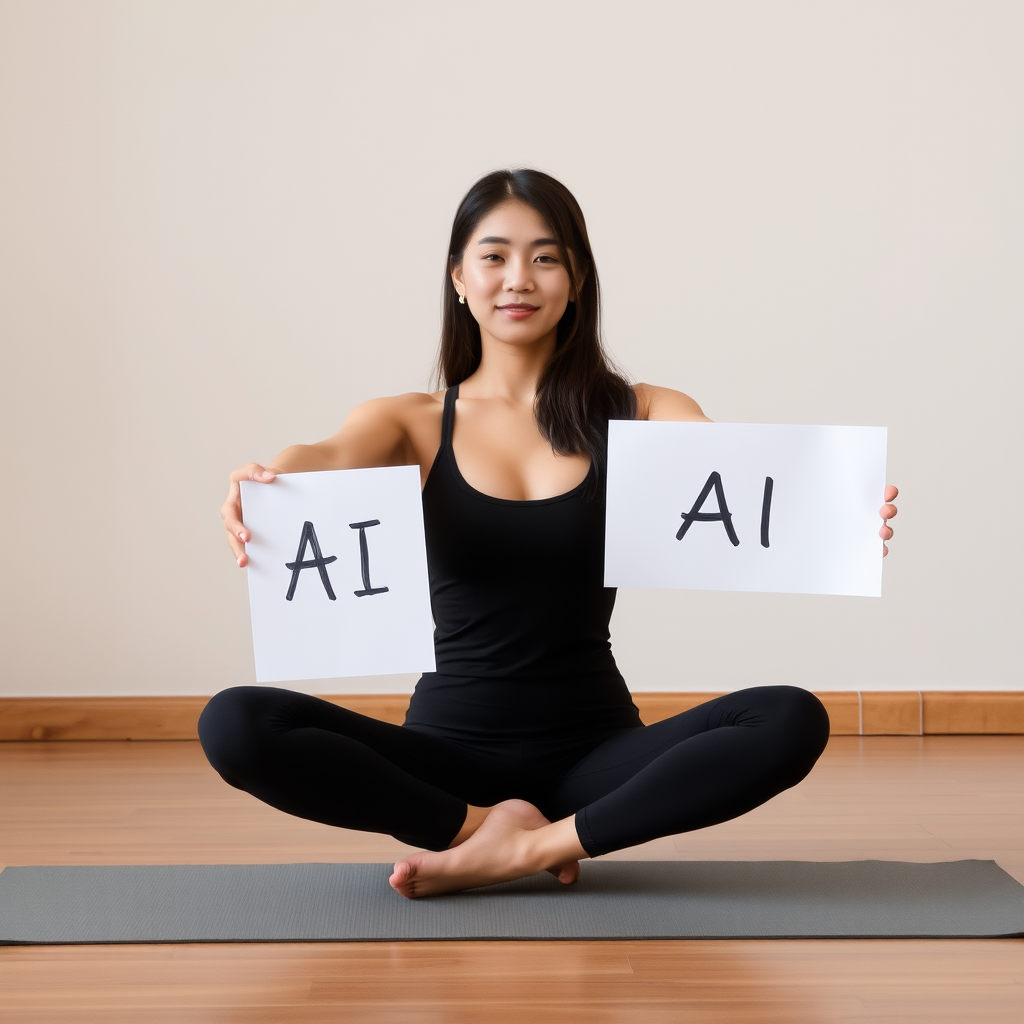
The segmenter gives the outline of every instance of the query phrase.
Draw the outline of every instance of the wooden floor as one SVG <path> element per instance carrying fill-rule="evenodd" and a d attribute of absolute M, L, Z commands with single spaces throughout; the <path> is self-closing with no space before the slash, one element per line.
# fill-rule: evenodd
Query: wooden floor
<path fill-rule="evenodd" d="M 88 1024 L 319 1022 L 425 1024 L 684 1022 L 1012 1022 L 1024 1021 L 1024 941 L 745 941 L 357 943 L 0 948 L 0 1023 L 67 1021 Z M 200 863 L 392 860 L 407 848 L 388 838 L 349 833 L 289 818 L 222 784 L 192 742 L 110 743 L 0 743 L 0 864 Z M 1024 882 L 1024 736 L 928 737 L 835 737 L 813 774 L 800 786 L 738 821 L 614 856 L 652 859 L 897 859 L 926 861 L 990 857 Z"/>

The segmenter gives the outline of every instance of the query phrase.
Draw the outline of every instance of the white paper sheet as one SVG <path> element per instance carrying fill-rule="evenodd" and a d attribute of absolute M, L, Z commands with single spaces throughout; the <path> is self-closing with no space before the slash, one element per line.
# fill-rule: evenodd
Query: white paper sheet
<path fill-rule="evenodd" d="M 433 623 L 430 608 L 419 471 L 416 466 L 280 475 L 270 484 L 242 482 L 243 521 L 250 532 L 248 578 L 257 682 L 434 671 Z M 317 564 L 314 535 L 323 564 Z"/>
<path fill-rule="evenodd" d="M 609 586 L 880 596 L 883 545 L 878 535 L 885 486 L 886 428 L 863 427 L 612 421 L 609 430 L 605 583 Z M 720 513 L 715 473 L 731 518 L 702 520 L 690 513 L 712 516 Z M 706 501 L 697 502 L 706 487 Z"/>

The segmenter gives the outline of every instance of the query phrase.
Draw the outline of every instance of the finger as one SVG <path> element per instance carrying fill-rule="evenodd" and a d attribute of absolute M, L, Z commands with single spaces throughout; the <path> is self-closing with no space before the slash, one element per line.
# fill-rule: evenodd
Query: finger
<path fill-rule="evenodd" d="M 258 464 L 253 463 L 232 472 L 230 476 L 230 481 L 234 485 L 243 480 L 257 482 L 270 482 L 275 478 L 276 474 L 271 470 L 265 468 Z"/>
<path fill-rule="evenodd" d="M 889 526 L 884 526 L 880 528 L 879 533 L 880 538 L 884 541 L 887 541 L 891 539 L 893 535 L 893 531 Z"/>
<path fill-rule="evenodd" d="M 248 557 L 243 543 L 236 537 L 229 533 L 227 536 L 228 543 L 239 567 L 244 567 L 248 562 Z"/>
<path fill-rule="evenodd" d="M 887 545 L 884 542 L 882 546 L 882 551 L 883 557 L 887 556 L 889 552 Z"/>
<path fill-rule="evenodd" d="M 254 462 L 231 473 L 228 497 L 220 510 L 228 535 L 228 541 L 239 566 L 245 566 L 249 560 L 244 549 L 244 544 L 251 540 L 251 536 L 241 520 L 242 511 L 241 502 L 240 481 L 245 480 L 262 483 L 271 483 L 277 474 Z"/>
<path fill-rule="evenodd" d="M 893 501 L 898 495 L 898 490 L 894 485 L 889 485 L 885 488 L 884 501 L 889 502 Z"/>
<path fill-rule="evenodd" d="M 233 513 L 224 515 L 225 527 L 231 540 L 237 540 L 244 544 L 251 540 L 251 535 L 240 519 Z"/>
<path fill-rule="evenodd" d="M 239 537 L 243 542 L 247 542 L 250 538 L 241 518 L 242 514 L 240 495 L 233 497 L 229 495 L 228 499 L 223 504 L 220 511 L 225 527 L 231 535 Z"/>
<path fill-rule="evenodd" d="M 881 518 L 887 520 L 896 516 L 898 511 L 896 505 L 887 504 L 882 506 L 879 512 Z"/>

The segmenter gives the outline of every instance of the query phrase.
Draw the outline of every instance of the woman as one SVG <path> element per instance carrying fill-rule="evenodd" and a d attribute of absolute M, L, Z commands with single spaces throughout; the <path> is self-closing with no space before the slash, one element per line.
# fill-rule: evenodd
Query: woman
<path fill-rule="evenodd" d="M 474 184 L 456 212 L 446 270 L 440 372 L 448 391 L 380 399 L 358 407 L 329 441 L 286 448 L 268 468 L 253 464 L 234 472 L 222 516 L 239 566 L 247 564 L 239 480 L 271 483 L 278 473 L 416 464 L 421 471 L 437 667 L 419 680 L 403 727 L 383 723 L 306 695 L 268 687 L 237 687 L 214 696 L 200 719 L 200 737 L 210 761 L 226 781 L 289 813 L 343 827 L 387 833 L 425 850 L 396 863 L 390 884 L 406 897 L 464 889 L 550 870 L 565 884 L 579 878 L 578 860 L 708 825 L 742 814 L 803 779 L 820 755 L 829 735 L 828 717 L 817 698 L 798 687 L 774 686 L 739 691 L 652 726 L 643 726 L 611 654 L 607 630 L 615 595 L 602 582 L 606 430 L 609 418 L 705 421 L 695 401 L 671 389 L 629 384 L 608 365 L 600 345 L 598 280 L 582 213 L 568 189 L 540 171 L 497 171 Z"/>

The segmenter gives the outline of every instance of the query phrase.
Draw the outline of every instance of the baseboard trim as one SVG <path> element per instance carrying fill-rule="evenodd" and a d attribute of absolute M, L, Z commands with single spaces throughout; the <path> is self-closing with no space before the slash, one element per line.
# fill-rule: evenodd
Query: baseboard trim
<path fill-rule="evenodd" d="M 179 740 L 196 738 L 196 722 L 208 698 L 184 696 L 126 696 L 118 697 L 40 697 L 0 698 L 0 741 L 91 740 Z M 849 691 L 817 693 L 829 712 L 834 735 L 1024 734 L 1024 691 Z M 409 698 L 406 694 L 362 694 L 354 695 L 325 695 L 325 699 L 378 719 L 399 724 L 403 721 Z M 675 692 L 671 693 L 637 693 L 633 695 L 643 720 L 649 724 L 689 709 L 721 694 Z"/>

